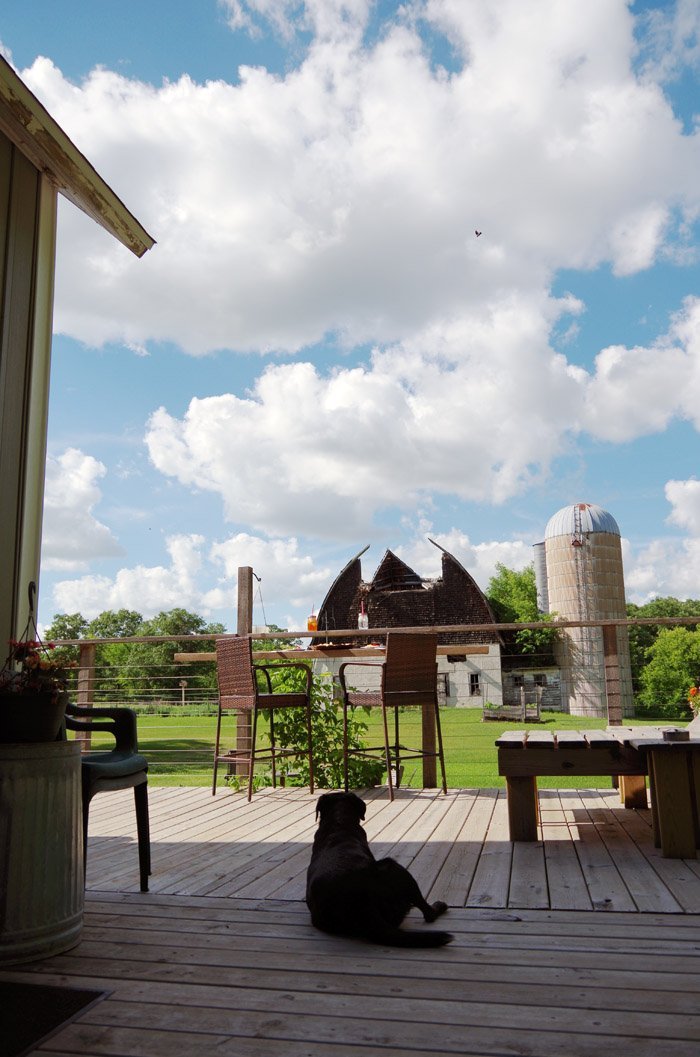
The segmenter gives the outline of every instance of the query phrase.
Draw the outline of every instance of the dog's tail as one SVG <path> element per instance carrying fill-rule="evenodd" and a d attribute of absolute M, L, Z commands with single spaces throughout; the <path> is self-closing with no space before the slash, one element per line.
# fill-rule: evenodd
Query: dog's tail
<path fill-rule="evenodd" d="M 445 931 L 435 930 L 429 930 L 403 929 L 385 919 L 378 908 L 366 907 L 364 914 L 364 926 L 362 934 L 370 942 L 394 947 L 411 948 L 429 948 L 443 946 L 453 941 L 453 935 Z"/>
<path fill-rule="evenodd" d="M 374 930 L 370 933 L 366 933 L 366 938 L 374 943 L 393 947 L 408 948 L 429 948 L 438 947 L 448 944 L 454 939 L 453 935 L 445 931 L 435 930 L 420 931 L 388 927 L 384 929 Z"/>

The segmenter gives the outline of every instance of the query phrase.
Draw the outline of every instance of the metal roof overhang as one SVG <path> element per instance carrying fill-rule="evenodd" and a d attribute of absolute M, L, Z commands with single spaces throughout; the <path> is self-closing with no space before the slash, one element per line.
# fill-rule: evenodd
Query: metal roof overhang
<path fill-rule="evenodd" d="M 19 77 L 4 58 L 0 55 L 0 128 L 35 167 L 49 178 L 58 191 L 109 232 L 139 258 L 156 242 L 121 201 Z"/>

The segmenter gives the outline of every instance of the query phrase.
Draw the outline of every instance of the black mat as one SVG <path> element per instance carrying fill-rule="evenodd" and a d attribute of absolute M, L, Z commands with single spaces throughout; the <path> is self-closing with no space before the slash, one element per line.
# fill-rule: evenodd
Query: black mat
<path fill-rule="evenodd" d="M 20 1057 L 34 1048 L 106 995 L 104 991 L 0 981 L 0 1057 Z"/>

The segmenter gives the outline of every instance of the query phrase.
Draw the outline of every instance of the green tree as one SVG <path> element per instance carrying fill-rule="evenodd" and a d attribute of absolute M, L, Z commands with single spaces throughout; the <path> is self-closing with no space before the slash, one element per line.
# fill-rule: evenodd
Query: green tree
<path fill-rule="evenodd" d="M 700 631 L 679 627 L 661 629 L 652 645 L 647 649 L 647 662 L 641 673 L 640 703 L 655 714 L 676 716 L 688 711 L 687 696 L 689 688 L 697 683 L 700 673 Z"/>
<path fill-rule="evenodd" d="M 59 614 L 55 615 L 52 621 L 45 630 L 44 637 L 46 641 L 51 641 L 61 639 L 79 639 L 85 637 L 86 630 L 88 626 L 88 621 L 79 613 L 71 614 Z"/>
<path fill-rule="evenodd" d="M 497 562 L 495 576 L 490 579 L 486 595 L 498 623 L 532 623 L 550 621 L 551 615 L 542 613 L 538 608 L 534 564 L 518 571 L 509 568 Z M 551 655 L 557 630 L 553 629 L 526 630 L 504 635 L 504 639 L 512 645 L 508 652 L 544 655 L 548 659 Z"/>
<path fill-rule="evenodd" d="M 343 754 L 343 729 L 342 710 L 334 698 L 332 682 L 328 676 L 313 677 L 311 694 L 315 784 L 319 788 L 342 788 L 344 781 Z M 279 709 L 275 714 L 275 736 L 278 744 L 287 748 L 306 745 L 306 723 L 303 708 Z M 348 772 L 349 786 L 355 788 L 376 785 L 381 781 L 384 768 L 381 761 L 352 755 L 349 759 Z M 348 744 L 351 749 L 364 748 L 364 737 L 368 728 L 369 709 L 359 708 L 350 712 L 348 719 Z M 290 761 L 283 759 L 279 770 L 288 777 L 289 784 L 309 785 L 308 759 L 301 755 Z M 286 680 L 273 681 L 273 690 L 293 689 L 295 680 L 293 676 Z M 268 727 L 262 735 L 269 740 L 269 725 L 263 719 L 263 725 Z"/>
<path fill-rule="evenodd" d="M 55 615 L 51 623 L 46 627 L 42 636 L 45 642 L 53 642 L 57 640 L 74 640 L 84 638 L 88 625 L 87 620 L 79 613 Z M 56 648 L 55 657 L 65 663 L 77 663 L 79 655 L 79 647 L 70 647 L 64 646 Z"/>
<path fill-rule="evenodd" d="M 128 651 L 117 676 L 118 685 L 128 693 L 136 697 L 141 694 L 144 700 L 170 702 L 179 701 L 181 696 L 180 680 L 186 679 L 188 684 L 216 692 L 216 674 L 214 666 L 207 662 L 187 664 L 180 669 L 174 662 L 175 652 L 214 652 L 214 638 L 185 642 L 190 635 L 218 635 L 226 633 L 225 625 L 218 623 L 209 623 L 202 617 L 181 608 L 173 608 L 143 622 L 139 631 L 140 636 L 178 636 L 180 642 L 124 644 Z"/>
<path fill-rule="evenodd" d="M 188 636 L 202 634 L 214 636 L 225 633 L 225 626 L 219 623 L 207 623 L 203 617 L 181 608 L 161 612 L 149 621 L 133 610 L 104 611 L 89 622 L 78 613 L 57 615 L 46 630 L 47 639 L 80 638 L 126 638 L 142 636 L 178 636 L 181 641 L 166 643 L 99 643 L 96 650 L 94 687 L 97 700 L 129 699 L 132 703 L 177 702 L 181 700 L 181 680 L 186 679 L 190 689 L 210 691 L 212 699 L 216 692 L 216 668 L 207 662 L 179 667 L 174 664 L 174 653 L 181 651 Z M 214 638 L 194 641 L 187 646 L 193 653 L 214 651 Z M 67 661 L 78 659 L 78 647 L 60 648 Z"/>
<path fill-rule="evenodd" d="M 626 606 L 629 618 L 675 617 L 700 615 L 700 600 L 687 599 L 682 601 L 671 596 L 654 599 L 640 606 L 630 603 Z M 633 684 L 635 688 L 640 688 L 643 670 L 648 661 L 648 651 L 654 643 L 661 629 L 660 625 L 629 626 L 630 655 Z"/>
<path fill-rule="evenodd" d="M 119 674 L 129 663 L 130 652 L 134 645 L 126 643 L 102 643 L 97 647 L 95 661 L 95 679 L 94 686 L 96 694 L 109 697 L 115 686 L 119 684 Z M 122 608 L 117 611 L 108 610 L 101 613 L 89 623 L 86 632 L 86 637 L 96 639 L 125 638 L 142 634 L 143 618 L 138 612 Z"/>
<path fill-rule="evenodd" d="M 95 638 L 110 638 L 136 636 L 140 635 L 144 621 L 142 615 L 138 612 L 122 608 L 117 611 L 103 611 L 87 625 L 86 637 Z"/>

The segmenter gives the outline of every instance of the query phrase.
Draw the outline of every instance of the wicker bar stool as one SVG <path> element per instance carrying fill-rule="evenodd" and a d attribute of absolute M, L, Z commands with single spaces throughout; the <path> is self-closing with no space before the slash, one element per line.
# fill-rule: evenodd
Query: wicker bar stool
<path fill-rule="evenodd" d="M 385 662 L 348 661 L 340 665 L 339 676 L 343 704 L 344 758 L 344 786 L 348 791 L 348 757 L 352 754 L 373 759 L 379 754 L 385 762 L 390 800 L 394 799 L 394 774 L 396 787 L 400 785 L 402 765 L 406 760 L 436 757 L 440 763 L 443 793 L 447 793 L 443 745 L 437 695 L 437 635 L 409 632 L 388 632 Z M 406 747 L 400 743 L 400 712 L 407 707 L 427 708 L 433 712 L 437 739 L 437 751 Z M 384 745 L 350 750 L 348 746 L 348 710 L 357 707 L 380 707 L 382 710 Z M 346 672 L 349 667 L 363 668 L 376 667 L 381 668 L 381 682 L 379 691 L 358 692 L 348 687 Z M 393 712 L 393 732 L 390 740 L 389 727 L 389 712 Z"/>
<path fill-rule="evenodd" d="M 253 664 L 250 638 L 240 636 L 216 639 L 217 670 L 219 701 L 215 744 L 212 795 L 216 793 L 218 767 L 220 763 L 234 764 L 240 761 L 246 762 L 248 767 L 248 801 L 252 799 L 255 760 L 271 760 L 273 787 L 277 785 L 276 762 L 283 757 L 304 755 L 309 759 L 310 791 L 314 792 L 314 777 L 311 714 L 311 667 L 303 662 L 288 662 L 282 665 L 263 665 Z M 289 708 L 304 708 L 306 715 L 307 743 L 303 748 L 280 748 L 276 746 L 274 726 L 274 710 Z M 230 711 L 251 713 L 251 735 L 249 748 L 237 748 L 224 752 L 221 746 L 222 717 Z M 296 692 L 273 692 L 270 673 L 292 668 L 305 672 L 304 689 Z M 268 712 L 270 721 L 270 749 L 261 750 L 256 747 L 257 723 L 259 711 Z M 258 676 L 265 682 L 266 690 L 261 692 L 258 683 Z"/>

